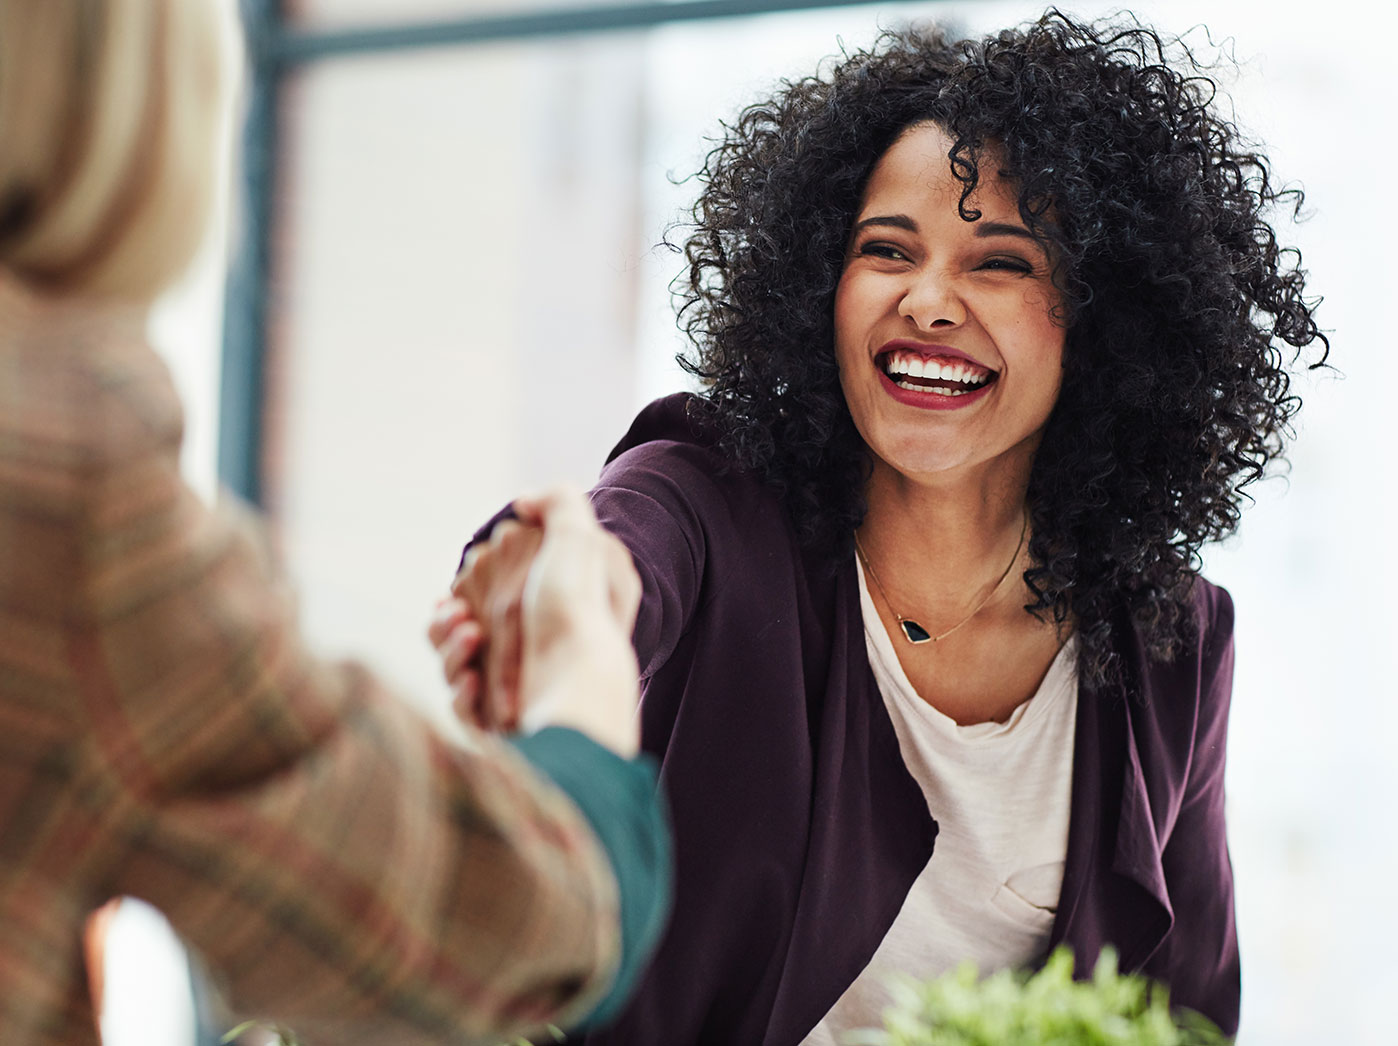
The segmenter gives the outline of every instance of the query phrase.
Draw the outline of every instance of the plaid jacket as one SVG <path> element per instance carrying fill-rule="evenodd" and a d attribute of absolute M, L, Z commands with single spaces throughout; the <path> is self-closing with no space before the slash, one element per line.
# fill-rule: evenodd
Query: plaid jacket
<path fill-rule="evenodd" d="M 225 512 L 210 512 L 182 483 L 177 465 L 183 418 L 164 367 L 143 342 L 140 316 L 80 311 L 8 284 L 0 274 L 0 1039 L 8 1046 L 96 1043 L 79 941 L 87 913 L 113 895 L 134 895 L 159 906 L 205 961 L 239 1011 L 284 1020 L 310 1044 L 490 1042 L 545 1021 L 566 1024 L 587 1012 L 611 982 L 618 956 L 617 889 L 605 854 L 575 807 L 504 744 L 483 736 L 472 752 L 450 746 L 357 667 L 316 662 L 301 648 L 287 595 L 276 586 L 247 527 Z"/>

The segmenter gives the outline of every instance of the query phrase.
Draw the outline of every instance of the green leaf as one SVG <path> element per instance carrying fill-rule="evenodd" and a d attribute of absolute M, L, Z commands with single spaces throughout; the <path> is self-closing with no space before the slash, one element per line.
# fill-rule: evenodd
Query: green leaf
<path fill-rule="evenodd" d="M 900 977 L 889 984 L 892 1001 L 881 1029 L 858 1029 L 845 1040 L 848 1046 L 1226 1046 L 1230 1041 L 1217 1027 L 1196 1013 L 1171 1014 L 1166 988 L 1138 975 L 1121 975 L 1115 952 L 1105 948 L 1089 981 L 1075 981 L 1073 954 L 1064 946 L 1053 953 L 1039 972 L 1033 974 L 1005 969 L 980 979 L 973 964 L 964 964 L 942 978 L 927 983 Z"/>

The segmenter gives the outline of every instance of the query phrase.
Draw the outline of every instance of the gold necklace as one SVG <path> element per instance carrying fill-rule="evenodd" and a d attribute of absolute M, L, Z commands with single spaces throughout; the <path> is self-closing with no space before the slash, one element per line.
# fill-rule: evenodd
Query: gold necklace
<path fill-rule="evenodd" d="M 855 534 L 856 549 L 860 559 L 868 571 L 889 609 L 893 612 L 906 639 L 914 645 L 929 642 L 935 643 L 951 635 L 975 617 L 988 603 L 1009 575 L 1022 550 L 1027 531 L 1028 513 L 1024 513 L 1020 536 L 1014 554 L 995 584 L 981 601 L 962 619 L 949 629 L 935 636 L 917 622 L 904 617 L 894 608 L 860 541 L 857 530 Z"/>

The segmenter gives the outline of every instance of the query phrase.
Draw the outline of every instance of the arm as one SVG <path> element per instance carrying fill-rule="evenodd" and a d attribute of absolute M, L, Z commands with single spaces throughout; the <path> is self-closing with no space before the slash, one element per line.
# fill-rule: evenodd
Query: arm
<path fill-rule="evenodd" d="M 632 637 L 642 679 L 648 678 L 668 659 L 689 621 L 698 599 L 705 568 L 706 532 L 694 504 L 696 493 L 712 486 L 713 461 L 696 460 L 693 448 L 662 450 L 642 446 L 611 463 L 589 496 L 602 527 L 616 539 L 617 549 L 640 580 L 641 594 Z M 518 709 L 494 712 L 482 703 L 483 681 L 495 672 L 511 683 L 508 648 L 517 638 L 497 638 L 496 652 L 505 667 L 491 668 L 492 653 L 482 636 L 481 619 L 493 619 L 497 629 L 509 633 L 523 590 L 523 571 L 500 571 L 474 557 L 515 514 L 512 505 L 482 525 L 464 549 L 453 589 L 456 599 L 445 601 L 428 632 L 455 696 L 455 710 L 466 722 L 485 728 L 513 728 Z"/>
<path fill-rule="evenodd" d="M 101 887 L 152 900 L 202 955 L 241 1011 L 284 1020 L 310 1040 L 342 1043 L 491 1041 L 549 1022 L 568 1025 L 588 1014 L 612 983 L 620 950 L 616 885 L 605 852 L 576 805 L 503 741 L 481 736 L 467 750 L 448 745 L 360 669 L 317 662 L 299 644 L 289 599 L 276 587 L 244 525 L 205 510 L 178 479 L 175 437 L 125 453 L 150 418 L 125 397 L 104 404 L 102 450 L 84 484 L 89 498 L 84 595 L 71 630 L 72 661 L 94 723 L 90 800 L 106 804 L 105 835 L 115 853 Z M 655 825 L 631 819 L 638 841 Z"/>
<path fill-rule="evenodd" d="M 688 499 L 677 489 L 684 475 L 656 475 L 650 468 L 626 477 L 641 488 L 608 484 L 606 480 L 590 494 L 600 522 L 630 552 L 641 583 L 641 600 L 632 637 L 642 678 L 649 678 L 670 656 L 688 624 L 699 597 L 705 562 L 705 532 Z"/>
<path fill-rule="evenodd" d="M 638 747 L 635 714 L 638 676 L 635 657 L 627 641 L 635 620 L 641 590 L 629 552 L 602 528 L 582 494 L 557 492 L 539 499 L 521 499 L 513 504 L 514 518 L 501 520 L 488 535 L 468 548 L 453 587 L 453 597 L 443 601 L 429 630 L 429 639 L 440 649 L 461 717 L 477 727 L 508 732 L 551 725 L 572 726 L 623 755 L 633 755 Z"/>
<path fill-rule="evenodd" d="M 563 723 L 622 754 L 634 754 L 637 746 L 637 659 L 623 636 L 631 630 L 641 593 L 631 554 L 616 538 L 604 532 L 582 496 L 554 496 L 544 499 L 521 499 L 512 506 L 514 518 L 501 520 L 467 551 L 453 589 L 460 595 L 447 602 L 430 630 L 430 638 L 444 650 L 460 713 L 474 726 L 511 733 L 522 727 L 528 735 L 515 743 L 580 805 L 606 848 L 621 889 L 622 963 L 613 989 L 588 1023 L 605 1023 L 624 1004 L 664 926 L 668 891 L 653 888 L 657 868 L 668 878 L 669 854 L 637 850 L 636 840 L 650 837 L 645 833 L 617 831 L 619 801 L 606 808 L 597 800 L 615 788 L 616 773 L 600 774 L 595 760 L 568 743 L 570 731 L 539 729 Z M 662 825 L 653 835 L 668 840 L 656 797 L 653 771 L 636 776 L 630 807 Z"/>

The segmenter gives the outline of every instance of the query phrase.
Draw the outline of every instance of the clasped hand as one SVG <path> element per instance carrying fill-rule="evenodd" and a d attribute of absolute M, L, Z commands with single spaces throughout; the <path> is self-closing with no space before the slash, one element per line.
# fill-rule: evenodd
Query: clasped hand
<path fill-rule="evenodd" d="M 599 525 L 589 503 L 580 492 L 560 490 L 514 502 L 515 519 L 500 522 L 488 538 L 471 547 L 446 599 L 440 602 L 427 632 L 442 661 L 457 716 L 475 728 L 500 732 L 533 731 L 548 725 L 571 726 L 625 756 L 638 748 L 638 671 L 630 640 L 640 599 L 640 583 L 628 550 Z"/>

